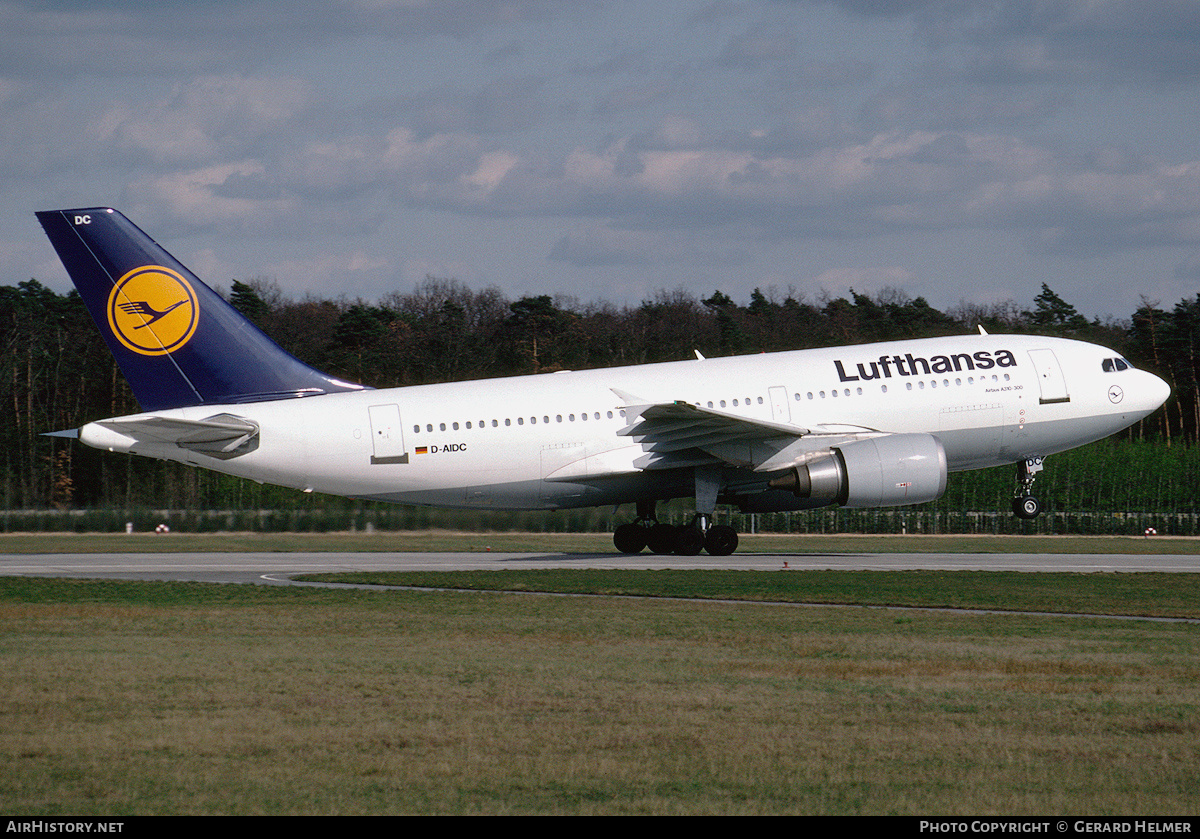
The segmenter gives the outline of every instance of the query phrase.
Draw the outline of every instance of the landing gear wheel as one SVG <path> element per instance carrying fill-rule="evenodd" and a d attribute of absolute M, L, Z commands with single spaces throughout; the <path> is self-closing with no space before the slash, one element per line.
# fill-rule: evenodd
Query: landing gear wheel
<path fill-rule="evenodd" d="M 727 525 L 714 525 L 709 528 L 705 537 L 705 548 L 710 555 L 717 556 L 727 556 L 733 554 L 738 545 L 738 534 L 733 528 Z"/>
<path fill-rule="evenodd" d="M 1012 501 L 1012 509 L 1015 516 L 1020 519 L 1029 520 L 1036 518 L 1041 510 L 1041 504 L 1032 494 L 1032 488 L 1038 473 L 1042 471 L 1045 458 L 1040 456 L 1026 458 L 1016 464 L 1016 475 L 1018 486 Z"/>
<path fill-rule="evenodd" d="M 1037 517 L 1041 510 L 1041 505 L 1037 498 L 1030 496 L 1020 496 L 1014 497 L 1012 507 L 1014 515 L 1022 519 L 1031 520 Z"/>
<path fill-rule="evenodd" d="M 696 525 L 680 525 L 676 530 L 676 538 L 675 553 L 682 556 L 695 556 L 701 553 L 705 546 L 705 535 Z"/>
<path fill-rule="evenodd" d="M 646 543 L 652 553 L 661 555 L 674 553 L 676 545 L 676 527 L 663 523 L 658 523 L 646 530 Z"/>
<path fill-rule="evenodd" d="M 646 546 L 648 529 L 641 525 L 633 523 L 626 523 L 616 528 L 613 537 L 615 547 L 621 554 L 639 554 Z"/>

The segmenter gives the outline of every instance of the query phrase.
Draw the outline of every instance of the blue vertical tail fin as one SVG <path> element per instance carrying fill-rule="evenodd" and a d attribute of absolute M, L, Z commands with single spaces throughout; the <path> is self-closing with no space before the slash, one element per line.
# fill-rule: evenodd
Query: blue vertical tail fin
<path fill-rule="evenodd" d="M 320 372 L 295 359 L 119 212 L 106 208 L 37 212 L 38 218 L 144 411 L 208 404 L 223 404 L 276 399 L 364 389 Z"/>

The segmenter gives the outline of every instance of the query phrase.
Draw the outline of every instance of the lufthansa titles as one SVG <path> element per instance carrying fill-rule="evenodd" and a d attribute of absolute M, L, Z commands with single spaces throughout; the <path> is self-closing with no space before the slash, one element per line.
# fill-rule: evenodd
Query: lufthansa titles
<path fill-rule="evenodd" d="M 892 378 L 896 376 L 926 375 L 1013 367 L 1017 366 L 1016 358 L 1010 350 L 993 351 L 984 350 L 971 353 L 962 353 L 925 357 L 915 356 L 911 353 L 879 356 L 877 360 L 866 362 L 846 362 L 834 359 L 834 364 L 841 382 L 850 382 Z M 854 364 L 853 369 L 847 369 L 848 364 Z"/>

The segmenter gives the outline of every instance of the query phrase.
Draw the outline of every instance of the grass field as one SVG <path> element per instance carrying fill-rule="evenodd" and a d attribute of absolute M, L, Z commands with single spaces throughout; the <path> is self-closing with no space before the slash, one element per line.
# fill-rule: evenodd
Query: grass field
<path fill-rule="evenodd" d="M 167 583 L 0 578 L 0 666 L 5 674 L 0 739 L 0 810 L 13 815 L 456 813 L 465 814 L 697 814 L 1188 815 L 1200 798 L 1200 626 L 1106 619 L 964 614 L 677 600 L 551 597 L 522 594 L 335 590 Z M 943 598 L 967 590 L 980 603 L 1012 601 L 1016 586 L 1044 585 L 1049 599 L 1092 598 L 1100 608 L 1128 609 L 1130 598 L 1164 599 L 1176 588 L 1174 607 L 1195 611 L 1190 577 L 1167 575 L 1013 575 L 1021 580 L 944 573 L 941 580 L 862 572 L 856 578 L 863 597 L 884 588 L 888 597 Z M 735 582 L 692 573 L 694 590 L 727 591 Z M 805 571 L 811 586 L 844 593 L 847 582 Z M 630 585 L 627 579 L 586 580 L 584 590 Z M 765 577 L 802 577 L 766 573 L 742 578 L 749 597 Z M 1098 590 L 1095 579 L 1119 579 L 1126 588 Z"/>
<path fill-rule="evenodd" d="M 298 580 L 482 591 L 532 592 L 784 603 L 1014 611 L 1200 619 L 1200 591 L 1195 574 L 1165 573 L 1035 573 L 1007 571 L 771 571 L 670 569 L 634 570 L 537 569 L 533 570 L 321 573 L 297 575 Z"/>

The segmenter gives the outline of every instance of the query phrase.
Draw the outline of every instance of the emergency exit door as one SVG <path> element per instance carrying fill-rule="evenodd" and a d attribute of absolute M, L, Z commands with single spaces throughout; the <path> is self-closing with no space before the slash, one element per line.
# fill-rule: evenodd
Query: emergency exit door
<path fill-rule="evenodd" d="M 373 451 L 371 464 L 385 464 L 408 463 L 408 455 L 404 447 L 403 434 L 398 404 L 370 405 L 369 410 Z"/>
<path fill-rule="evenodd" d="M 1040 403 L 1044 404 L 1070 402 L 1070 398 L 1067 384 L 1060 365 L 1053 351 L 1049 349 L 1029 350 L 1029 355 L 1034 365 L 1040 388 Z"/>

